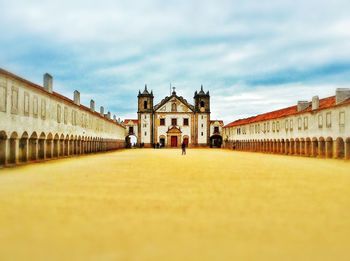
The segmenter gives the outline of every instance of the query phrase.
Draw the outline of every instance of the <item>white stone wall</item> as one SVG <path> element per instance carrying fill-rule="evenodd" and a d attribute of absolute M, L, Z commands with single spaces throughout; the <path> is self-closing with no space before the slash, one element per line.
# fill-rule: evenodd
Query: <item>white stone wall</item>
<path fill-rule="evenodd" d="M 177 120 L 177 126 L 181 131 L 182 132 L 181 137 L 181 141 L 182 143 L 183 139 L 184 136 L 188 136 L 189 140 L 189 143 L 192 143 L 191 136 L 192 120 L 193 114 L 191 113 L 183 113 L 159 114 L 157 113 L 156 115 L 158 122 L 160 118 L 165 118 L 165 126 L 158 126 L 157 132 L 157 136 L 156 138 L 157 142 L 159 142 L 159 138 L 161 135 L 165 136 L 165 141 L 167 145 L 167 133 L 168 129 L 172 127 L 172 124 L 171 119 L 176 118 Z M 183 121 L 186 117 L 187 118 L 189 122 L 189 123 L 188 127 L 183 125 Z"/>
<path fill-rule="evenodd" d="M 249 140 L 254 139 L 258 140 L 265 139 L 278 139 L 313 138 L 318 138 L 322 137 L 325 139 L 329 137 L 334 140 L 341 136 L 344 140 L 350 136 L 350 105 L 345 105 L 343 106 L 338 106 L 330 109 L 326 109 L 313 112 L 308 112 L 295 115 L 289 117 L 285 117 L 273 120 L 259 122 L 250 124 L 224 128 L 224 139 L 233 140 Z M 322 119 L 322 126 L 319 126 L 319 119 Z M 331 124 L 327 126 L 327 116 Z M 300 122 L 302 126 L 298 126 Z"/>
<path fill-rule="evenodd" d="M 149 113 L 141 113 L 140 117 L 141 124 L 140 122 L 141 138 L 141 143 L 149 144 L 152 143 L 151 140 L 151 126 L 152 115 Z"/>
<path fill-rule="evenodd" d="M 79 135 L 89 137 L 96 137 L 108 139 L 124 139 L 125 128 L 110 120 L 99 116 L 98 113 L 94 113 L 85 107 L 76 105 L 68 99 L 59 95 L 46 92 L 43 88 L 38 86 L 34 87 L 29 83 L 21 81 L 4 74 L 0 73 L 0 130 L 5 131 L 9 137 L 12 132 L 16 132 L 20 137 L 25 131 L 30 135 L 34 132 L 49 134 Z"/>
<path fill-rule="evenodd" d="M 208 128 L 207 124 L 208 118 L 207 114 L 198 114 L 198 144 L 207 144 Z"/>

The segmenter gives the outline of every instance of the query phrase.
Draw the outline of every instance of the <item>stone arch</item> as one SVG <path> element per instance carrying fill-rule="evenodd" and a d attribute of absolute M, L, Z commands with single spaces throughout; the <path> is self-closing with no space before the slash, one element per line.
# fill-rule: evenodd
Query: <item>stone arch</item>
<path fill-rule="evenodd" d="M 33 132 L 29 139 L 29 160 L 33 161 L 37 160 L 38 156 L 38 136 L 36 132 Z"/>
<path fill-rule="evenodd" d="M 56 159 L 59 155 L 59 135 L 56 133 L 53 140 L 53 157 L 56 157 Z"/>
<path fill-rule="evenodd" d="M 296 155 L 300 155 L 300 142 L 299 138 L 296 138 L 295 141 L 295 153 Z"/>
<path fill-rule="evenodd" d="M 74 136 L 72 135 L 70 135 L 69 142 L 69 155 L 74 155 Z"/>
<path fill-rule="evenodd" d="M 313 137 L 311 143 L 311 156 L 313 157 L 317 157 L 318 155 L 318 141 L 316 137 Z"/>
<path fill-rule="evenodd" d="M 77 154 L 79 154 L 80 156 L 82 147 L 81 142 L 81 137 L 80 134 L 77 138 Z"/>
<path fill-rule="evenodd" d="M 42 132 L 39 137 L 38 144 L 38 157 L 40 160 L 44 160 L 46 157 L 46 143 L 45 145 L 46 136 L 44 132 Z"/>
<path fill-rule="evenodd" d="M 46 138 L 46 158 L 52 158 L 53 156 L 53 135 L 50 133 L 49 133 Z"/>
<path fill-rule="evenodd" d="M 347 139 L 346 137 L 345 144 L 345 157 L 346 159 L 350 159 L 350 137 L 348 137 Z"/>
<path fill-rule="evenodd" d="M 283 139 L 281 139 L 280 144 L 280 152 L 281 154 L 285 154 L 285 140 Z"/>
<path fill-rule="evenodd" d="M 326 157 L 329 158 L 333 158 L 333 139 L 331 137 L 327 137 L 326 142 Z"/>
<path fill-rule="evenodd" d="M 308 136 L 305 140 L 305 149 L 304 147 L 305 151 L 305 156 L 311 156 L 311 140 Z"/>
<path fill-rule="evenodd" d="M 70 152 L 69 145 L 69 136 L 68 133 L 65 137 L 64 144 L 64 156 L 69 156 L 69 150 Z"/>
<path fill-rule="evenodd" d="M 305 139 L 304 138 L 300 138 L 300 155 L 305 155 Z"/>
<path fill-rule="evenodd" d="M 325 157 L 326 155 L 326 146 L 325 139 L 322 137 L 320 137 L 318 141 L 318 156 L 321 157 Z"/>
<path fill-rule="evenodd" d="M 294 155 L 295 153 L 295 142 L 293 138 L 291 138 L 290 141 L 290 146 L 289 151 L 290 151 L 289 155 Z"/>
<path fill-rule="evenodd" d="M 10 134 L 9 145 L 9 163 L 13 164 L 17 164 L 18 160 L 18 136 L 17 132 L 12 132 L 11 136 Z"/>
<path fill-rule="evenodd" d="M 345 156 L 345 145 L 344 140 L 340 137 L 339 136 L 336 140 L 335 155 L 336 158 L 343 159 Z"/>
<path fill-rule="evenodd" d="M 291 154 L 290 151 L 290 140 L 288 139 L 286 139 L 285 146 L 285 154 L 287 154 L 287 155 Z"/>
<path fill-rule="evenodd" d="M 59 157 L 63 157 L 64 156 L 65 148 L 65 138 L 64 134 L 61 134 L 59 138 Z"/>
<path fill-rule="evenodd" d="M 7 151 L 7 135 L 5 131 L 0 131 L 0 166 L 2 166 L 6 165 L 7 161 L 6 157 Z"/>
<path fill-rule="evenodd" d="M 29 136 L 27 132 L 25 131 L 22 135 L 19 141 L 19 161 L 22 162 L 27 162 L 28 160 L 28 140 Z"/>

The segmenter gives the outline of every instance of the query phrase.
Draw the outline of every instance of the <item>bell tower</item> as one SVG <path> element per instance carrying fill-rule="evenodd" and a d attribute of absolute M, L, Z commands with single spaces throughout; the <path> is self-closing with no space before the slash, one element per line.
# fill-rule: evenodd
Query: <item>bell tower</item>
<path fill-rule="evenodd" d="M 139 144 L 143 143 L 145 147 L 150 147 L 152 146 L 153 136 L 153 101 L 154 97 L 153 94 L 153 90 L 149 93 L 147 89 L 147 85 L 146 84 L 143 92 L 139 91 L 138 98 L 138 142 Z"/>
<path fill-rule="evenodd" d="M 210 99 L 209 90 L 205 93 L 203 89 L 203 85 L 201 85 L 201 88 L 199 92 L 196 91 L 194 95 L 195 111 L 195 120 L 196 132 L 195 134 L 198 147 L 199 146 L 208 146 L 210 141 Z"/>

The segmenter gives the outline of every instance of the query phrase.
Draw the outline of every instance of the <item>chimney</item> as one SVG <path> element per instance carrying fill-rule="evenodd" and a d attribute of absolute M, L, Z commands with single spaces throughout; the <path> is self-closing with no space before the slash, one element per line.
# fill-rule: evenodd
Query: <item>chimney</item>
<path fill-rule="evenodd" d="M 91 99 L 90 102 L 90 109 L 93 111 L 95 111 L 95 101 Z"/>
<path fill-rule="evenodd" d="M 312 99 L 312 110 L 317 110 L 319 107 L 319 97 L 317 96 L 313 96 Z"/>
<path fill-rule="evenodd" d="M 111 114 L 108 110 L 107 117 L 109 119 L 111 119 Z"/>
<path fill-rule="evenodd" d="M 350 88 L 337 88 L 336 91 L 336 104 L 338 104 L 350 98 Z"/>
<path fill-rule="evenodd" d="M 54 92 L 53 91 L 53 78 L 50 74 L 46 73 L 45 73 L 43 77 L 43 85 L 44 89 L 50 93 Z"/>
<path fill-rule="evenodd" d="M 74 102 L 76 105 L 80 105 L 80 92 L 76 90 L 74 92 Z"/>
<path fill-rule="evenodd" d="M 309 102 L 307 101 L 298 101 L 297 107 L 297 111 L 299 112 L 304 110 L 309 106 Z"/>
<path fill-rule="evenodd" d="M 100 113 L 103 117 L 104 115 L 104 107 L 102 106 L 100 106 Z"/>

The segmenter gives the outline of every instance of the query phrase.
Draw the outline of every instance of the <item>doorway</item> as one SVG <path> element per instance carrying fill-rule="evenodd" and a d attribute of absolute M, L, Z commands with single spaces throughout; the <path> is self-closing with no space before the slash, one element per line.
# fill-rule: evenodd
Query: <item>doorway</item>
<path fill-rule="evenodd" d="M 171 147 L 177 147 L 177 136 L 171 136 Z"/>

